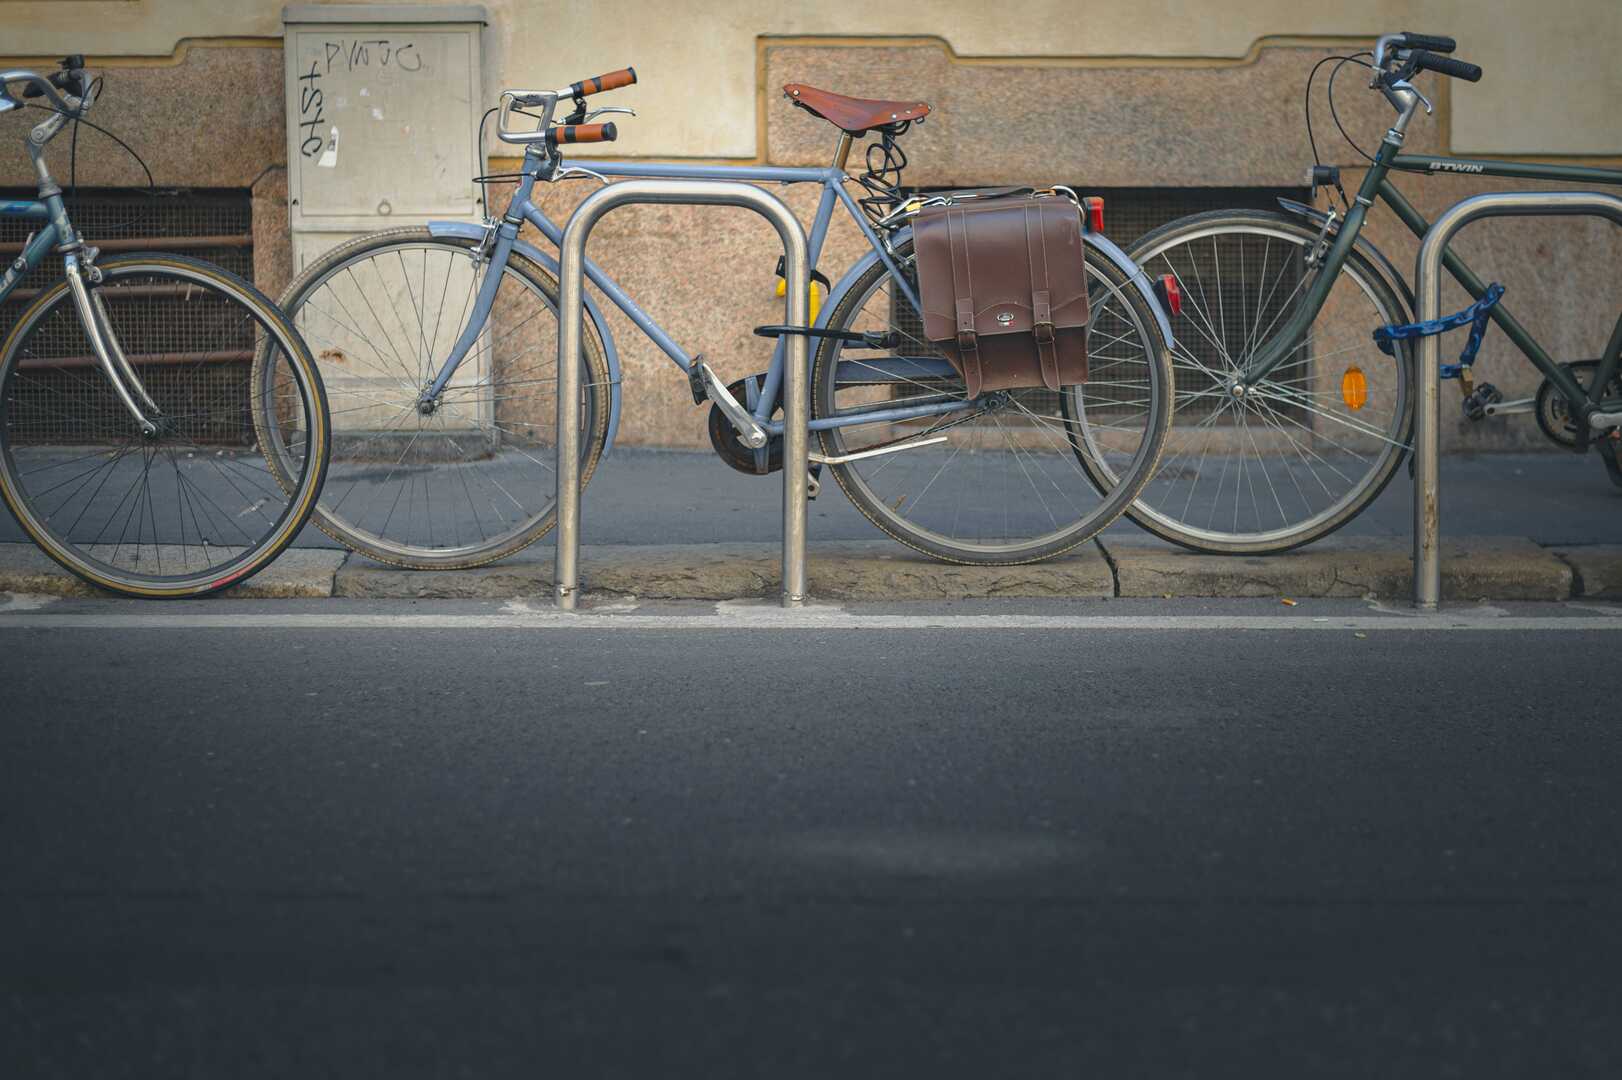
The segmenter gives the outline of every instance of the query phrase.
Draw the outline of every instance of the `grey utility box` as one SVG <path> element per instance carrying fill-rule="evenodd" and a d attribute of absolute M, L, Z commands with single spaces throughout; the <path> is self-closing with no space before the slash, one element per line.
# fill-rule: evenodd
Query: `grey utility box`
<path fill-rule="evenodd" d="M 481 5 L 425 6 L 398 4 L 311 4 L 284 7 L 290 220 L 295 269 L 300 272 L 314 256 L 355 235 L 397 225 L 420 224 L 432 219 L 481 220 L 484 212 L 474 177 L 485 170 L 477 135 L 484 99 L 480 38 L 488 16 Z"/>

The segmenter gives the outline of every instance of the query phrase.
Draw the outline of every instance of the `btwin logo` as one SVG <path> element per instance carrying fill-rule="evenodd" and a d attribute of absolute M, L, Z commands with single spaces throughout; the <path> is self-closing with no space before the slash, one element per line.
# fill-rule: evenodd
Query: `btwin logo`
<path fill-rule="evenodd" d="M 1428 168 L 1433 171 L 1445 171 L 1463 173 L 1484 173 L 1484 166 L 1480 164 L 1475 164 L 1445 161 L 1431 161 Z"/>

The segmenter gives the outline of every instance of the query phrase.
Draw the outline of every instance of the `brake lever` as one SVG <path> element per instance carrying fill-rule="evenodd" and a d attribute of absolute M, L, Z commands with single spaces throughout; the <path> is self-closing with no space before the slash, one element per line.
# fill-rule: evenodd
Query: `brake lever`
<path fill-rule="evenodd" d="M 582 123 L 588 123 L 601 115 L 610 114 L 621 114 L 633 117 L 637 115 L 632 108 L 616 106 L 603 106 L 593 110 L 584 116 Z"/>
<path fill-rule="evenodd" d="M 1427 115 L 1431 115 L 1434 111 L 1432 103 L 1423 93 L 1419 91 L 1406 78 L 1398 78 L 1393 80 L 1387 85 L 1382 86 L 1382 92 L 1398 111 L 1402 111 L 1406 106 L 1395 93 L 1401 91 L 1409 93 L 1416 97 L 1424 107 Z"/>
<path fill-rule="evenodd" d="M 592 179 L 606 185 L 610 182 L 606 176 L 589 169 L 576 165 L 572 165 L 560 170 L 549 178 L 554 181 L 559 181 L 573 179 Z"/>

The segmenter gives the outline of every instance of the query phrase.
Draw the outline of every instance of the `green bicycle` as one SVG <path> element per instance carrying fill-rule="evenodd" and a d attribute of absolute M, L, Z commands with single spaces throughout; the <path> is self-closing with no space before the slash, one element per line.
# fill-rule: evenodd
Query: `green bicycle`
<path fill-rule="evenodd" d="M 1380 200 L 1418 237 L 1431 225 L 1391 182 L 1392 171 L 1426 174 L 1445 172 L 1622 186 L 1622 170 L 1401 154 L 1405 132 L 1419 109 L 1432 107 L 1409 81 L 1423 70 L 1475 83 L 1482 69 L 1446 55 L 1456 47 L 1452 38 L 1404 33 L 1380 37 L 1371 57 L 1371 84 L 1398 112 L 1354 198 L 1347 200 L 1336 169 L 1314 166 L 1314 185 L 1340 190 L 1342 207 L 1325 211 L 1281 198 L 1279 211 L 1221 210 L 1180 219 L 1145 236 L 1129 254 L 1153 280 L 1169 274 L 1182 292 L 1181 313 L 1173 318 L 1176 411 L 1161 468 L 1126 514 L 1149 532 L 1195 551 L 1231 554 L 1277 553 L 1315 541 L 1348 523 L 1380 494 L 1410 450 L 1416 382 L 1412 342 L 1375 343 L 1372 330 L 1412 322 L 1413 299 L 1408 283 L 1381 252 L 1360 235 L 1368 209 Z M 1577 453 L 1596 446 L 1613 481 L 1622 486 L 1617 427 L 1597 431 L 1622 404 L 1622 317 L 1599 358 L 1559 364 L 1502 303 L 1490 307 L 1490 317 L 1545 378 L 1535 398 L 1508 402 L 1489 384 L 1472 385 L 1469 366 L 1460 369 L 1466 413 L 1472 420 L 1532 411 L 1546 436 Z M 1450 251 L 1444 266 L 1474 299 L 1481 302 L 1489 286 Z M 1328 59 L 1362 64 L 1361 55 Z"/>

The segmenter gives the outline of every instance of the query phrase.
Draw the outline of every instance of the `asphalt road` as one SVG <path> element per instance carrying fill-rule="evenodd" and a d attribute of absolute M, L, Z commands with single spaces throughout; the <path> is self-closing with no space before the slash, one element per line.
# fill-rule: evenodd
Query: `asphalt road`
<path fill-rule="evenodd" d="M 571 619 L 513 605 L 230 602 L 167 606 L 20 600 L 0 607 L 0 1074 L 9 1077 L 808 1076 L 1615 1076 L 1622 1067 L 1619 712 L 1600 687 L 1622 656 L 1622 609 L 1593 604 L 1458 610 L 1430 624 L 1349 602 L 976 604 L 783 616 L 766 607 L 643 608 Z"/>

